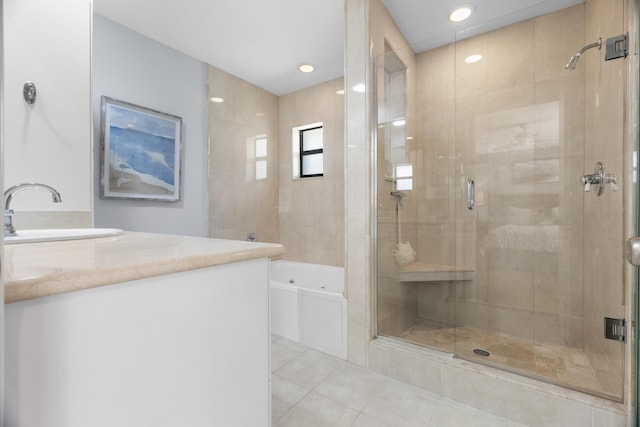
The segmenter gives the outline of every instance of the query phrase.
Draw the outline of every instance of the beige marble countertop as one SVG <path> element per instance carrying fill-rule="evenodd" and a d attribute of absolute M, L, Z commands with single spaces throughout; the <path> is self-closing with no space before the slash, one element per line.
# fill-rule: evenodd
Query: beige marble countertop
<path fill-rule="evenodd" d="M 284 251 L 284 247 L 278 244 L 258 243 L 197 237 L 130 232 L 113 237 L 66 241 L 4 245 L 4 263 L 5 303 L 9 303 L 100 286 L 257 258 L 280 256 Z"/>

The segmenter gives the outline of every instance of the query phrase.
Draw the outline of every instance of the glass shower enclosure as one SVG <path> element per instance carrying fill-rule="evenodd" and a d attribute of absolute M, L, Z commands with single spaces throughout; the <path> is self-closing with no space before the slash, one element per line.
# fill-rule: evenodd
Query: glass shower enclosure
<path fill-rule="evenodd" d="M 623 401 L 625 346 L 620 336 L 605 337 L 605 333 L 620 330 L 615 323 L 626 316 L 625 269 L 623 247 L 629 200 L 625 195 L 636 186 L 632 157 L 635 147 L 626 134 L 627 92 L 626 74 L 630 58 L 608 58 L 606 43 L 628 32 L 624 1 L 594 0 L 506 26 L 457 34 L 455 42 L 416 54 L 415 69 L 410 69 L 391 48 L 374 62 L 378 107 L 376 194 L 377 240 L 377 334 L 449 353 L 461 358 L 610 399 Z M 570 64 L 571 57 L 592 43 Z"/>

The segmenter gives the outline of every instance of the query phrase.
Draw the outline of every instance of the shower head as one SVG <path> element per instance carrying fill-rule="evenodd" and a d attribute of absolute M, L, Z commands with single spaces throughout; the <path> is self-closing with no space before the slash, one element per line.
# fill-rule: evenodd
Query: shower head
<path fill-rule="evenodd" d="M 602 38 L 599 38 L 597 42 L 589 44 L 585 46 L 573 56 L 570 59 L 565 66 L 565 69 L 574 70 L 577 62 L 582 54 L 589 49 L 597 47 L 600 51 L 602 44 Z"/>
<path fill-rule="evenodd" d="M 579 52 L 572 56 L 568 62 L 565 66 L 565 69 L 572 70 L 574 70 L 577 62 L 581 55 Z"/>

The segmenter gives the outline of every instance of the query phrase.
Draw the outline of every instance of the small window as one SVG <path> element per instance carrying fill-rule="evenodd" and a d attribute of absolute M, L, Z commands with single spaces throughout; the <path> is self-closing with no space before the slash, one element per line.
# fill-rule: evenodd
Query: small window
<path fill-rule="evenodd" d="M 412 164 L 399 164 L 395 166 L 396 190 L 400 191 L 411 190 L 413 189 L 413 168 Z"/>
<path fill-rule="evenodd" d="M 268 142 L 267 135 L 256 135 L 258 136 L 246 138 L 246 181 L 252 181 L 254 180 L 258 181 L 267 179 L 268 167 Z"/>
<path fill-rule="evenodd" d="M 266 136 L 259 136 L 256 140 L 256 150 L 255 148 L 256 163 L 255 176 L 256 180 L 263 180 L 267 178 L 267 140 Z"/>
<path fill-rule="evenodd" d="M 323 163 L 323 123 L 316 123 L 310 125 L 294 128 L 292 136 L 293 152 L 293 178 L 322 177 L 324 172 Z"/>

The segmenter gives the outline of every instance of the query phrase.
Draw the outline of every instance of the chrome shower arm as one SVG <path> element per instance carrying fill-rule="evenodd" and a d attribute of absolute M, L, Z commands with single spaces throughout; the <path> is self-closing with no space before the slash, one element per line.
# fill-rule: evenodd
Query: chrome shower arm
<path fill-rule="evenodd" d="M 597 47 L 599 51 L 600 50 L 602 45 L 602 38 L 599 38 L 598 41 L 595 42 L 587 45 L 582 48 L 578 53 L 580 55 L 581 55 L 586 51 L 592 48 L 593 48 Z"/>
<path fill-rule="evenodd" d="M 575 69 L 576 64 L 580 57 L 584 52 L 588 50 L 597 47 L 600 51 L 602 44 L 602 38 L 600 37 L 596 42 L 589 44 L 585 46 L 573 56 L 570 59 L 565 66 L 565 69 L 571 70 Z"/>

